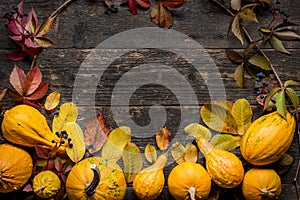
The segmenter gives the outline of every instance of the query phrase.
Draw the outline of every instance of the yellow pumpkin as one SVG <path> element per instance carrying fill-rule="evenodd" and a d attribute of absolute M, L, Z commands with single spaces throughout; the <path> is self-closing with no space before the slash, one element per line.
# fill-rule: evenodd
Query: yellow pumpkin
<path fill-rule="evenodd" d="M 252 123 L 243 136 L 241 141 L 240 148 L 242 156 L 249 162 L 254 165 L 258 165 L 258 166 L 270 164 L 275 162 L 281 158 L 291 145 L 293 138 L 296 125 L 296 122 L 293 116 L 288 112 L 285 120 L 277 111 L 263 116 L 257 119 Z"/>
<path fill-rule="evenodd" d="M 154 163 L 154 164 L 144 169 L 138 173 L 135 177 L 133 181 L 133 189 L 137 197 L 142 200 L 153 200 L 157 198 L 161 193 L 163 189 L 165 181 L 163 169 L 167 161 L 167 157 L 165 154 L 161 154 Z"/>
<path fill-rule="evenodd" d="M 244 169 L 241 160 L 234 154 L 230 152 L 216 148 L 204 138 L 198 138 L 197 145 L 202 153 L 204 154 L 206 161 L 206 168 L 209 174 L 214 182 L 221 187 L 228 188 L 232 188 L 238 186 L 242 182 L 244 175 Z"/>
<path fill-rule="evenodd" d="M 32 173 L 33 164 L 32 163 L 32 159 L 30 155 L 24 150 L 18 147 L 14 146 L 10 144 L 1 144 L 0 147 L 0 193 L 6 193 L 18 190 L 28 181 Z"/>
<path fill-rule="evenodd" d="M 172 169 L 169 175 L 168 180 L 168 188 L 171 195 L 177 200 L 187 200 L 206 199 L 210 193 L 211 187 L 211 179 L 209 175 L 205 169 L 199 164 L 191 162 L 183 162 L 178 165 Z"/>
<path fill-rule="evenodd" d="M 38 196 L 42 198 L 49 198 L 55 196 L 59 191 L 61 187 L 61 182 L 58 176 L 53 172 L 49 170 L 39 172 L 34 178 L 33 181 L 33 189 L 34 193 Z"/>
<path fill-rule="evenodd" d="M 276 172 L 276 171 L 272 169 L 253 168 L 246 172 L 242 185 L 242 192 L 246 200 L 273 200 L 278 199 L 281 193 L 281 180 L 279 176 Z"/>
<path fill-rule="evenodd" d="M 51 131 L 44 116 L 36 109 L 30 106 L 22 104 L 23 105 L 18 105 L 5 112 L 2 124 L 2 133 L 5 139 L 15 144 L 28 147 L 33 147 L 36 145 L 40 147 L 52 150 L 56 145 L 53 141 L 59 142 L 59 138 L 53 133 Z M 64 152 L 65 148 L 62 146 L 59 148 L 60 152 Z"/>
<path fill-rule="evenodd" d="M 119 165 L 114 162 L 107 161 L 100 158 L 91 157 L 85 159 L 74 165 L 72 169 L 68 175 L 66 183 L 66 190 L 69 200 L 119 200 L 124 198 L 126 191 L 126 182 L 124 174 L 122 170 Z"/>

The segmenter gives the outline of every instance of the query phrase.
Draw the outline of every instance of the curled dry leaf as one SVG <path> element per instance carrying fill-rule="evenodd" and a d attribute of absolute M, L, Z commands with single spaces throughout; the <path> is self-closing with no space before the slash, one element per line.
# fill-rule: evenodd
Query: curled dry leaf
<path fill-rule="evenodd" d="M 85 127 L 84 136 L 85 143 L 88 151 L 92 154 L 100 150 L 102 150 L 101 149 L 106 141 L 108 136 L 110 132 L 110 129 L 102 113 L 101 112 L 97 114 L 97 116 L 89 120 Z"/>
<path fill-rule="evenodd" d="M 154 146 L 150 144 L 147 144 L 145 148 L 145 152 L 144 152 L 146 160 L 150 163 L 153 163 L 157 158 L 157 152 Z"/>
<path fill-rule="evenodd" d="M 159 130 L 156 134 L 156 143 L 159 149 L 161 150 L 165 150 L 167 149 L 172 138 L 171 137 L 171 133 L 167 128 L 163 128 Z"/>
<path fill-rule="evenodd" d="M 105 143 L 102 148 L 102 158 L 108 160 L 112 160 L 116 162 L 122 157 L 123 152 L 124 148 L 131 140 L 131 130 L 129 127 L 123 126 L 121 126 L 117 128 L 113 130 L 112 130 L 108 137 L 107 141 Z"/>
<path fill-rule="evenodd" d="M 55 109 L 58 105 L 60 101 L 60 93 L 58 92 L 53 92 L 49 94 L 46 99 L 44 106 L 46 110 L 50 111 Z"/>
<path fill-rule="evenodd" d="M 52 124 L 52 132 L 61 132 L 63 129 L 64 125 L 68 122 L 74 122 L 77 120 L 78 114 L 78 109 L 76 105 L 72 102 L 69 102 L 62 104 L 60 107 L 59 113 L 55 115 L 54 116 Z"/>
<path fill-rule="evenodd" d="M 136 145 L 132 143 L 128 143 L 124 148 L 124 150 L 122 154 L 122 158 L 124 166 L 124 169 L 123 169 L 125 176 L 127 184 L 128 183 L 132 182 L 137 173 L 140 172 L 143 166 L 142 155 L 139 149 Z"/>

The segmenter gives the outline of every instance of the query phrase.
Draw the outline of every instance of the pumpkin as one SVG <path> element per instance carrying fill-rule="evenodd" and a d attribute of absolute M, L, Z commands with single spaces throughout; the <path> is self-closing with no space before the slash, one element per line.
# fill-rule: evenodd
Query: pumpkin
<path fill-rule="evenodd" d="M 33 190 L 36 195 L 42 198 L 49 198 L 55 196 L 59 191 L 61 187 L 61 182 L 58 176 L 53 172 L 49 170 L 39 172 L 34 178 L 33 181 Z"/>
<path fill-rule="evenodd" d="M 18 190 L 27 182 L 30 177 L 32 173 L 33 164 L 32 163 L 32 159 L 27 151 L 24 150 L 18 147 L 5 143 L 7 144 L 1 144 L 0 147 L 0 192 L 2 193 L 6 193 Z"/>
<path fill-rule="evenodd" d="M 183 162 L 178 165 L 172 169 L 169 175 L 168 180 L 168 188 L 171 195 L 177 200 L 190 200 L 203 199 L 207 198 L 210 192 L 211 188 L 211 179 L 209 175 L 205 169 L 199 164 L 191 162 Z"/>
<path fill-rule="evenodd" d="M 122 170 L 119 165 L 112 161 L 103 160 L 100 158 L 95 157 L 91 157 L 85 159 L 74 165 L 67 177 L 66 184 L 66 190 L 69 200 L 116 200 L 123 199 L 125 195 L 126 191 L 126 182 L 124 174 Z"/>
<path fill-rule="evenodd" d="M 255 120 L 250 126 L 242 137 L 240 148 L 242 156 L 251 164 L 260 166 L 270 164 L 275 162 L 281 158 L 291 145 L 293 138 L 296 125 L 296 122 L 293 116 L 288 112 L 285 120 L 277 111 L 263 116 Z"/>
<path fill-rule="evenodd" d="M 133 190 L 138 198 L 142 200 L 153 200 L 157 198 L 161 193 L 163 189 L 165 181 L 163 169 L 167 161 L 167 157 L 165 154 L 161 154 L 154 163 L 154 164 L 140 171 L 135 177 L 133 181 Z"/>
<path fill-rule="evenodd" d="M 23 105 L 18 105 L 5 112 L 2 124 L 2 133 L 5 139 L 15 144 L 28 147 L 33 147 L 37 146 L 51 150 L 57 145 L 52 141 L 58 142 L 60 141 L 58 137 L 51 131 L 44 116 L 36 109 L 30 106 L 22 104 Z M 65 148 L 62 146 L 59 148 L 60 152 L 64 152 Z"/>
<path fill-rule="evenodd" d="M 242 192 L 246 200 L 273 200 L 278 199 L 281 193 L 281 180 L 279 176 L 276 172 L 275 170 L 266 168 L 267 169 L 259 168 L 252 168 L 246 172 L 242 185 Z"/>
<path fill-rule="evenodd" d="M 206 168 L 210 176 L 215 183 L 221 187 L 228 188 L 232 188 L 238 186 L 242 182 L 244 175 L 244 169 L 241 160 L 234 154 L 230 152 L 216 148 L 204 138 L 198 138 L 197 145 L 202 153 L 204 154 L 206 161 Z"/>

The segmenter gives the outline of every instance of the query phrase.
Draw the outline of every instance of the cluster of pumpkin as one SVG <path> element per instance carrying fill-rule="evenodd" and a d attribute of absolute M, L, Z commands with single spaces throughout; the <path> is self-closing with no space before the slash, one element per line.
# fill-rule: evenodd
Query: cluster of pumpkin
<path fill-rule="evenodd" d="M 234 154 L 228 151 L 215 148 L 204 136 L 197 138 L 197 146 L 206 158 L 206 168 L 197 163 L 189 162 L 183 162 L 172 169 L 167 180 L 170 193 L 176 200 L 191 199 L 204 199 L 209 196 L 211 189 L 211 180 L 219 186 L 225 188 L 233 188 L 241 184 L 244 197 L 248 200 L 271 199 L 277 199 L 281 192 L 281 179 L 273 169 L 262 167 L 275 162 L 280 159 L 287 150 L 292 142 L 296 122 L 293 116 L 287 112 L 286 120 L 275 111 L 259 118 L 252 123 L 242 138 L 240 149 L 245 160 L 255 166 L 245 173 L 241 160 Z M 65 146 L 61 145 L 57 146 L 57 136 L 53 134 L 47 124 L 45 117 L 35 108 L 25 105 L 18 105 L 5 112 L 2 124 L 2 133 L 6 140 L 11 143 L 0 144 L 0 193 L 6 193 L 18 190 L 23 187 L 32 175 L 33 163 L 32 159 L 28 152 L 18 146 L 34 147 L 38 145 L 46 149 L 56 148 L 58 154 L 64 154 Z M 124 174 L 120 166 L 116 163 L 96 157 L 90 157 L 82 160 L 73 166 L 67 177 L 65 188 L 69 200 L 86 199 L 123 199 L 125 195 L 127 186 Z M 163 169 L 167 161 L 167 154 L 161 154 L 150 167 L 144 169 L 137 173 L 133 180 L 133 189 L 138 199 L 149 200 L 157 198 L 162 192 L 165 181 Z M 55 196 L 60 189 L 61 183 L 57 175 L 49 170 L 44 170 L 35 175 L 32 184 L 33 190 L 39 197 L 48 198 Z"/>

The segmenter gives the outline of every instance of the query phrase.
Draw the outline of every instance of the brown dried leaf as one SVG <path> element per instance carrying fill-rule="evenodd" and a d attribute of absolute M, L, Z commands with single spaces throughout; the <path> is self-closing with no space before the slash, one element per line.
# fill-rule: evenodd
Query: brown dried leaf
<path fill-rule="evenodd" d="M 142 156 L 140 151 L 138 147 L 134 144 L 132 143 L 128 143 L 124 148 L 123 155 L 122 153 L 122 158 L 124 166 L 124 169 L 123 169 L 125 176 L 127 184 L 128 183 L 132 182 L 137 173 L 140 172 L 143 166 Z"/>
<path fill-rule="evenodd" d="M 284 154 L 280 160 L 276 162 L 275 169 L 279 175 L 282 175 L 289 171 L 289 170 L 294 162 L 294 158 L 292 156 L 288 154 Z"/>
<path fill-rule="evenodd" d="M 110 132 L 110 129 L 102 113 L 100 112 L 97 116 L 89 120 L 89 121 L 86 125 L 85 132 L 84 130 L 84 135 L 85 143 L 89 152 L 92 154 L 100 150 L 106 141 L 108 136 Z"/>
<path fill-rule="evenodd" d="M 253 9 L 249 8 L 245 8 L 239 12 L 240 18 L 242 18 L 244 20 L 252 22 L 257 22 L 258 24 L 258 22 L 255 12 L 254 13 Z"/>
<path fill-rule="evenodd" d="M 242 63 L 244 60 L 243 56 L 237 52 L 233 50 L 226 50 L 227 57 L 231 60 L 236 63 Z"/>
<path fill-rule="evenodd" d="M 156 143 L 159 149 L 162 150 L 166 150 L 168 147 L 171 140 L 171 135 L 170 131 L 166 128 L 163 128 L 159 130 L 156 134 Z"/>
<path fill-rule="evenodd" d="M 144 152 L 146 160 L 150 163 L 154 163 L 152 162 L 156 161 L 157 157 L 157 153 L 155 147 L 153 145 L 147 144 L 145 148 L 145 152 Z"/>
<path fill-rule="evenodd" d="M 164 28 L 170 28 L 172 26 L 173 22 L 172 14 L 171 14 L 170 10 L 163 5 L 162 2 L 158 2 L 153 8 L 151 12 L 150 16 L 153 22 Z"/>

